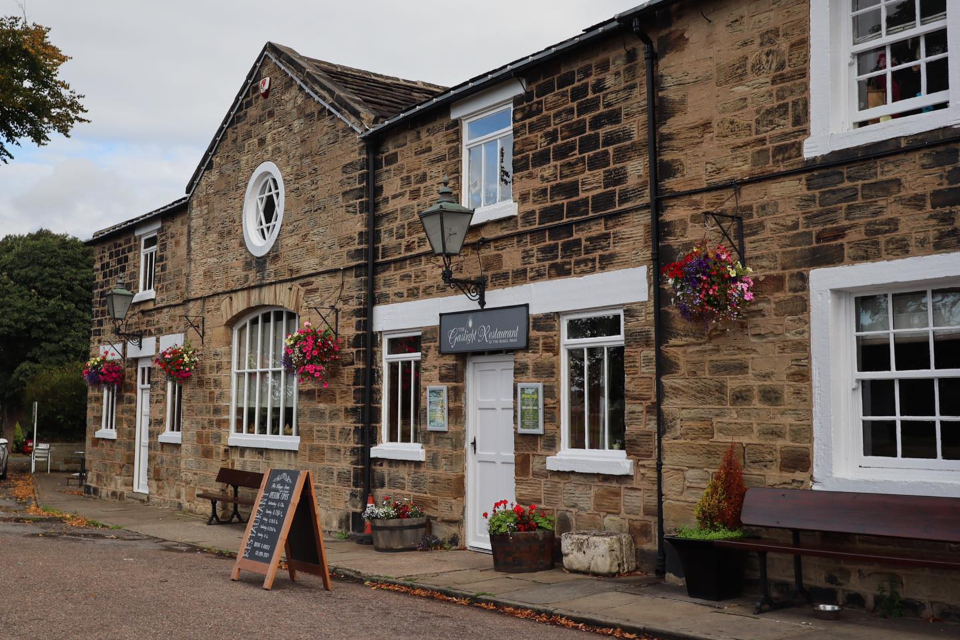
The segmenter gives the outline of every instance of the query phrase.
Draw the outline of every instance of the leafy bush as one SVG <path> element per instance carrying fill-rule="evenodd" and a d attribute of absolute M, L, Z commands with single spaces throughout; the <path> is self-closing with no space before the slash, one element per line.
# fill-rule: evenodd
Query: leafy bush
<path fill-rule="evenodd" d="M 85 433 L 87 402 L 87 387 L 81 375 L 83 364 L 78 362 L 61 365 L 40 367 L 37 373 L 28 381 L 24 391 L 24 399 L 28 406 L 33 402 L 38 402 L 38 436 L 42 441 L 55 440 L 64 440 L 68 441 L 82 439 Z"/>
<path fill-rule="evenodd" d="M 530 505 L 528 509 L 524 509 L 521 505 L 510 503 L 505 499 L 494 504 L 492 513 L 483 513 L 483 517 L 488 520 L 488 531 L 490 535 L 495 535 L 516 532 L 531 532 L 539 529 L 553 531 L 555 518 L 547 515 L 534 504 Z"/>
<path fill-rule="evenodd" d="M 723 529 L 734 530 L 743 527 L 740 518 L 746 489 L 743 479 L 743 473 L 741 465 L 735 454 L 734 445 L 731 445 L 725 453 L 718 471 L 708 483 L 704 493 L 694 510 L 700 529 L 711 530 Z"/>
<path fill-rule="evenodd" d="M 12 452 L 17 453 L 22 453 L 25 440 L 24 434 L 19 422 L 15 423 L 12 445 Z"/>

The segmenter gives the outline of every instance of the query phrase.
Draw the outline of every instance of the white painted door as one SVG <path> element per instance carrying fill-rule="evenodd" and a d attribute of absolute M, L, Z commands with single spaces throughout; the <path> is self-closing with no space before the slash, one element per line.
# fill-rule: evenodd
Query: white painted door
<path fill-rule="evenodd" d="M 513 355 L 497 355 L 472 357 L 468 360 L 467 381 L 468 406 L 467 429 L 467 510 L 466 518 L 467 544 L 470 548 L 490 550 L 490 542 L 483 513 L 491 511 L 495 502 L 504 499 L 515 502 L 514 452 Z"/>
<path fill-rule="evenodd" d="M 138 360 L 137 377 L 137 402 L 136 425 L 136 438 L 133 485 L 134 492 L 149 494 L 148 485 L 149 433 L 150 403 L 151 358 L 142 358 Z"/>

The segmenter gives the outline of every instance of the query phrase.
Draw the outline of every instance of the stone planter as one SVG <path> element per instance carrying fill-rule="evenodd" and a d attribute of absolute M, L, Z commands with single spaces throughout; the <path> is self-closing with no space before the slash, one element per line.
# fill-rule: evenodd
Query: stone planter
<path fill-rule="evenodd" d="M 491 545 L 495 570 L 499 572 L 520 573 L 543 571 L 553 569 L 554 531 L 542 530 L 501 534 L 490 536 Z"/>
<path fill-rule="evenodd" d="M 691 597 L 714 601 L 725 600 L 742 596 L 747 552 L 713 545 L 713 541 L 667 536 L 666 540 L 676 552 L 681 564 L 688 594 Z"/>
<path fill-rule="evenodd" d="M 631 572 L 637 569 L 635 547 L 631 535 L 600 531 L 585 531 L 573 533 L 565 533 L 561 535 L 561 546 L 564 568 L 568 571 L 594 575 L 613 576 Z"/>
<path fill-rule="evenodd" d="M 376 519 L 370 521 L 374 547 L 376 551 L 386 552 L 415 551 L 427 532 L 427 517 L 420 518 L 404 518 L 380 520 Z"/>

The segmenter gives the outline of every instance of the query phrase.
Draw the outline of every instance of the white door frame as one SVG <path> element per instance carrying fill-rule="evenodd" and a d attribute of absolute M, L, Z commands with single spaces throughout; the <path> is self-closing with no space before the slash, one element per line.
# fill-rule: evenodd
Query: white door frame
<path fill-rule="evenodd" d="M 488 362 L 509 362 L 512 366 L 516 365 L 513 352 L 490 355 L 467 356 L 466 379 L 464 399 L 465 409 L 465 488 L 466 498 L 465 502 L 464 543 L 471 550 L 490 553 L 489 547 L 483 547 L 470 544 L 470 533 L 476 519 L 482 519 L 482 513 L 485 508 L 488 512 L 493 505 L 476 505 L 477 499 L 475 494 L 474 467 L 476 461 L 471 449 L 471 441 L 476 436 L 473 414 L 474 364 Z M 513 392 L 513 382 L 511 382 L 511 395 Z M 508 500 L 515 498 L 511 495 Z"/>
<path fill-rule="evenodd" d="M 136 493 L 149 494 L 149 483 L 148 474 L 144 472 L 149 470 L 149 427 L 150 381 L 152 357 L 137 359 L 136 396 L 137 401 L 136 406 L 135 452 L 133 482 L 133 491 Z M 141 406 L 145 396 L 147 403 L 146 407 Z M 144 482 L 140 482 L 142 477 L 146 478 Z M 146 384 L 142 383 L 145 376 Z"/>

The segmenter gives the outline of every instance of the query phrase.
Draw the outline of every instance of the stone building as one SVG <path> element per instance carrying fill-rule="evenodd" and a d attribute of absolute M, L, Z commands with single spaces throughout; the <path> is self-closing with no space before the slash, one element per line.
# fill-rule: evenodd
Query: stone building
<path fill-rule="evenodd" d="M 424 505 L 438 535 L 474 549 L 489 546 L 481 513 L 500 497 L 539 504 L 557 515 L 560 530 L 606 529 L 631 533 L 646 567 L 663 561 L 658 533 L 693 521 L 693 507 L 727 447 L 734 446 L 750 485 L 960 497 L 960 298 L 960 136 L 960 65 L 950 65 L 947 50 L 960 48 L 960 12 L 942 0 L 916 2 L 813 0 L 649 0 L 563 42 L 448 89 L 331 65 L 269 43 L 253 67 L 181 201 L 94 235 L 98 273 L 92 348 L 113 342 L 100 298 L 119 276 L 139 295 L 130 320 L 146 333 L 141 347 L 126 345 L 127 380 L 118 394 L 91 394 L 88 440 L 91 491 L 105 497 L 139 497 L 202 512 L 196 490 L 211 487 L 218 467 L 313 469 L 325 528 L 356 531 L 367 494 L 409 497 Z M 709 331 L 683 320 L 657 286 L 658 268 L 705 239 L 738 247 L 717 225 L 741 219 L 744 258 L 756 276 L 756 301 L 743 321 Z M 331 318 L 337 308 L 344 358 L 328 389 L 293 382 L 275 360 L 249 362 L 248 335 Z M 444 282 L 417 215 L 434 203 L 444 176 L 475 218 L 453 275 L 487 278 L 486 311 Z M 891 568 L 812 560 L 806 581 L 842 602 L 864 602 Z M 960 579 L 951 573 L 897 571 L 902 595 L 923 615 L 956 616 Z M 200 339 L 187 321 L 203 320 L 203 362 L 197 379 L 178 391 L 150 374 L 149 357 L 168 344 Z M 507 308 L 527 339 L 515 342 L 473 330 L 499 320 L 490 313 Z M 533 395 L 532 421 L 517 417 L 518 387 Z M 258 388 L 280 399 L 281 408 L 259 404 Z M 143 284 L 144 264 L 153 266 L 152 291 Z M 771 569 L 786 577 L 788 558 Z"/>

